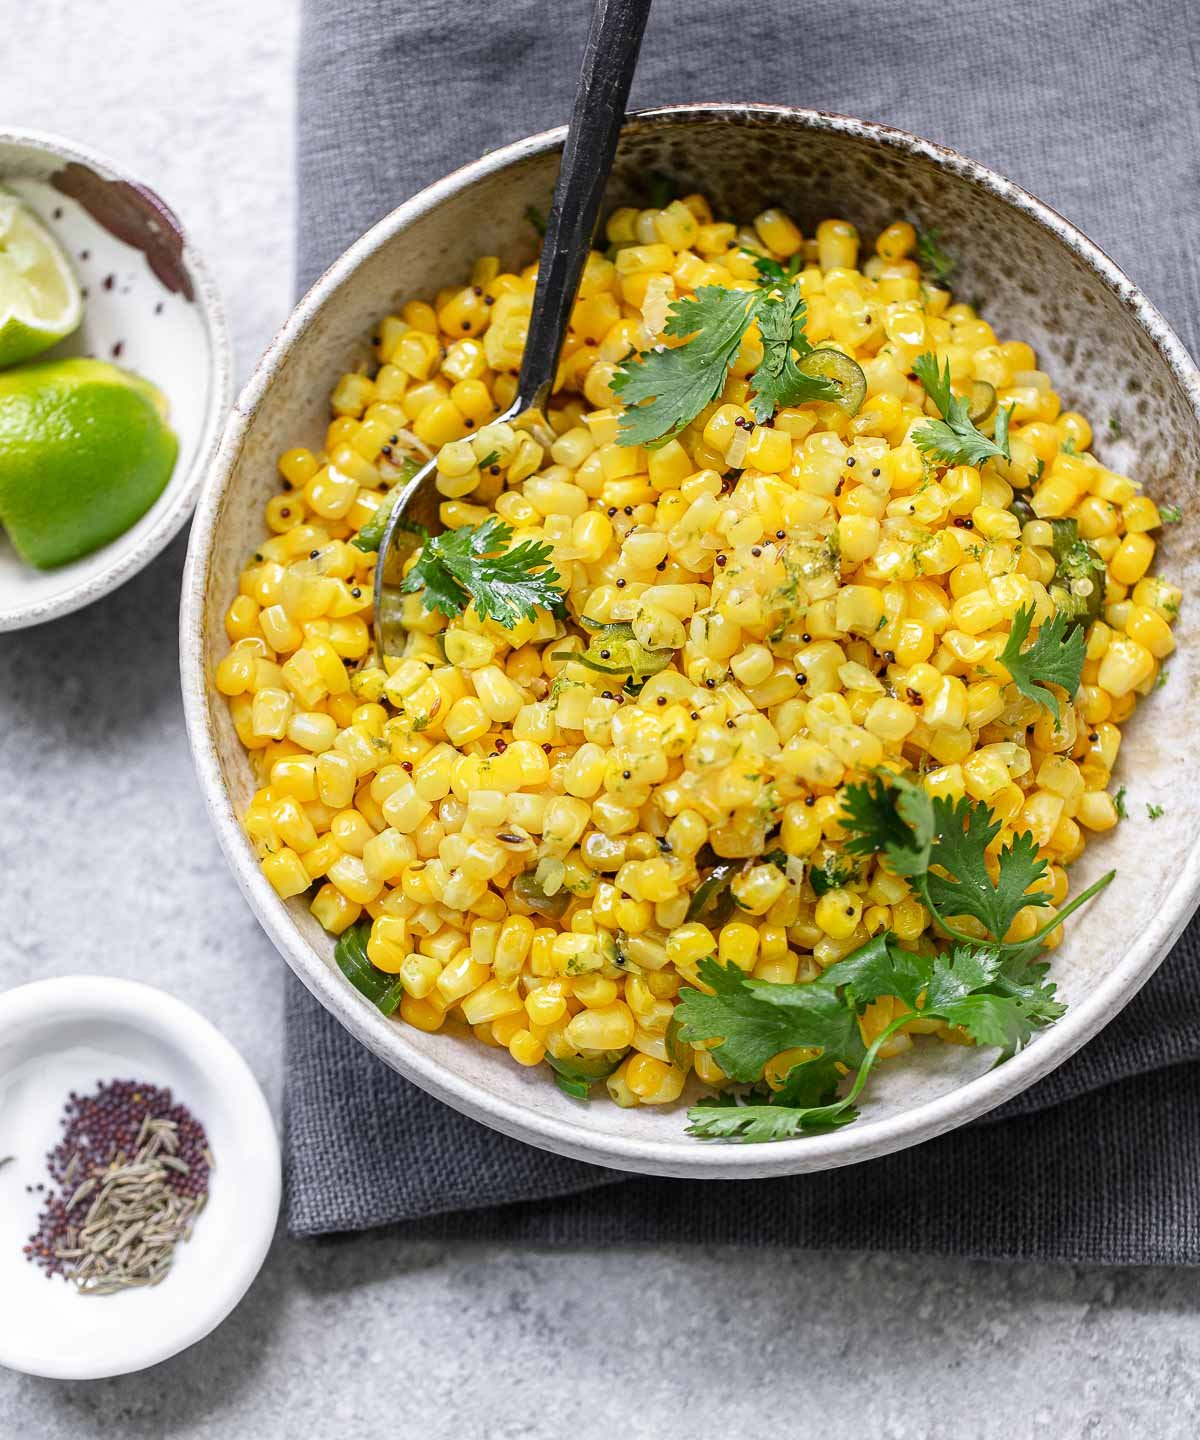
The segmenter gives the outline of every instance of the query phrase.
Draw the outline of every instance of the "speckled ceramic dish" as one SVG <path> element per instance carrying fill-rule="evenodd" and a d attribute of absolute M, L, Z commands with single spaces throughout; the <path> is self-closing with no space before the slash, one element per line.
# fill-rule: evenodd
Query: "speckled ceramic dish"
<path fill-rule="evenodd" d="M 848 1164 L 929 1139 L 998 1105 L 1052 1070 L 1116 1014 L 1161 961 L 1195 907 L 1200 882 L 1199 803 L 1179 781 L 1200 766 L 1200 729 L 1195 723 L 1199 615 L 1184 607 L 1168 685 L 1126 730 L 1118 772 L 1135 802 L 1120 832 L 1089 847 L 1074 879 L 1080 889 L 1114 864 L 1119 879 L 1074 921 L 1053 965 L 1069 1013 L 1016 1058 L 992 1070 L 994 1054 L 951 1046 L 917 1047 L 873 1076 L 870 1102 L 859 1122 L 832 1134 L 755 1146 L 705 1144 L 685 1136 L 684 1108 L 623 1110 L 598 1100 L 583 1106 L 494 1049 L 387 1021 L 343 979 L 332 962 L 332 943 L 299 899 L 283 903 L 265 880 L 237 818 L 255 789 L 251 767 L 210 677 L 226 645 L 222 623 L 244 561 L 261 532 L 263 503 L 276 489 L 275 456 L 288 445 L 320 445 L 335 377 L 365 356 L 373 322 L 394 304 L 461 280 L 476 253 L 500 253 L 508 263 L 528 261 L 533 244 L 524 210 L 547 204 L 564 135 L 561 129 L 521 141 L 453 174 L 400 207 L 358 241 L 306 295 L 239 399 L 194 525 L 182 612 L 183 687 L 196 765 L 225 850 L 248 899 L 289 964 L 328 1010 L 387 1063 L 455 1108 L 522 1140 L 595 1163 L 628 1170 L 704 1178 L 775 1176 Z M 709 195 L 717 212 L 747 219 L 772 202 L 783 204 L 809 229 L 823 216 L 846 216 L 868 237 L 896 216 L 940 229 L 960 262 L 955 278 L 965 294 L 986 296 L 986 313 L 1002 334 L 1028 338 L 1069 405 L 1100 419 L 1099 456 L 1183 508 L 1184 522 L 1164 534 L 1158 568 L 1190 592 L 1200 575 L 1200 373 L 1157 312 L 1107 257 L 1060 216 L 1008 181 L 946 149 L 893 130 L 846 118 L 773 107 L 702 105 L 650 111 L 630 118 L 611 185 L 613 203 L 647 203 L 645 178 L 657 170 Z M 1150 830 L 1144 805 L 1160 801 L 1167 811 Z M 1118 417 L 1122 439 L 1108 440 L 1103 420 Z"/>
<path fill-rule="evenodd" d="M 231 353 L 221 302 L 211 277 L 171 211 L 153 191 L 124 175 L 110 162 L 69 141 L 30 131 L 0 130 L 0 182 L 23 199 L 59 241 L 71 261 L 84 294 L 84 316 L 80 329 L 38 359 L 85 355 L 119 364 L 150 379 L 167 397 L 170 423 L 179 437 L 179 453 L 170 481 L 149 511 L 120 537 L 76 562 L 45 572 L 21 562 L 0 528 L 0 631 L 19 629 L 56 618 L 100 598 L 130 578 L 162 550 L 190 516 L 232 398 Z"/>

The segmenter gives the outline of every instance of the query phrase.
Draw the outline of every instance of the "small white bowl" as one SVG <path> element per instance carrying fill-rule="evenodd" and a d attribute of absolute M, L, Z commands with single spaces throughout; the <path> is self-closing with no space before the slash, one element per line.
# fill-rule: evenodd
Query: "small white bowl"
<path fill-rule="evenodd" d="M 129 980 L 74 975 L 35 982 L 0 995 L 0 1156 L 14 1156 L 0 1171 L 0 1364 L 27 1373 L 59 1379 L 92 1379 L 134 1372 L 167 1358 L 208 1335 L 237 1305 L 263 1263 L 274 1233 L 281 1198 L 281 1152 L 267 1101 L 246 1062 L 208 1020 L 166 992 Z M 190 1240 L 177 1246 L 171 1271 L 160 1285 L 93 1298 L 79 1295 L 68 1281 L 47 1276 L 22 1253 L 50 1189 L 44 1157 L 61 1136 L 60 1117 L 69 1092 L 93 1093 L 100 1082 L 130 1077 L 170 1089 L 204 1126 L 215 1161 L 208 1201 Z M 27 1192 L 41 1182 L 47 1192 Z"/>
<path fill-rule="evenodd" d="M 0 528 L 0 632 L 41 624 L 95 601 L 132 577 L 162 550 L 191 515 L 232 397 L 231 348 L 222 306 L 215 284 L 171 211 L 152 190 L 123 174 L 109 161 L 74 143 L 33 131 L 0 129 L 0 183 L 18 194 L 62 244 L 86 293 L 81 327 L 37 360 L 87 355 L 132 369 L 155 384 L 168 399 L 170 422 L 179 439 L 179 455 L 167 486 L 147 513 L 122 535 L 79 561 L 41 572 L 21 561 Z"/>

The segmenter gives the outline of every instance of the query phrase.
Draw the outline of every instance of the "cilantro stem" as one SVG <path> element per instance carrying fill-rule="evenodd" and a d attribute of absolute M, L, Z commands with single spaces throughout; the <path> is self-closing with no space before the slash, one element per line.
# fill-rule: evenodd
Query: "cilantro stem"
<path fill-rule="evenodd" d="M 1018 942 L 1022 945 L 1032 946 L 1035 942 L 1039 942 L 1065 921 L 1069 916 L 1108 886 L 1117 874 L 1115 869 L 1110 871 L 1072 900 L 1051 920 L 1040 929 L 1027 941 Z"/>
<path fill-rule="evenodd" d="M 835 1106 L 827 1107 L 832 1110 L 845 1108 L 853 1104 L 864 1088 L 866 1081 L 882 1047 L 892 1036 L 905 1025 L 917 1019 L 924 1018 L 923 1012 L 906 1011 L 904 1014 L 890 1022 L 871 1044 L 858 1068 L 853 1085 L 844 1098 Z"/>

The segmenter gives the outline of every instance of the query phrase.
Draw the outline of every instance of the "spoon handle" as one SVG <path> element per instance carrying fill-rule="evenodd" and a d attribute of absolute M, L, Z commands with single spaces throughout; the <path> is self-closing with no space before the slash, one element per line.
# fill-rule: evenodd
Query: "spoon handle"
<path fill-rule="evenodd" d="M 651 0 L 595 0 L 576 96 L 542 248 L 532 315 L 518 385 L 518 395 L 525 408 L 544 408 L 552 386 L 570 314 L 596 226 L 599 210 L 618 140 Z"/>

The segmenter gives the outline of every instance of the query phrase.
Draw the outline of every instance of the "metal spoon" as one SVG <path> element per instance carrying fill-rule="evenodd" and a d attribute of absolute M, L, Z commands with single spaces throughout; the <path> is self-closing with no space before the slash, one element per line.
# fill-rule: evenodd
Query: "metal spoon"
<path fill-rule="evenodd" d="M 531 319 L 514 403 L 495 422 L 510 421 L 544 412 L 614 156 L 651 0 L 595 0 L 572 114 L 542 248 Z M 415 543 L 410 527 L 414 520 L 436 530 L 439 498 L 434 485 L 436 462 L 431 460 L 412 477 L 395 501 L 379 549 L 374 588 L 375 642 L 379 656 L 399 654 L 406 635 L 400 624 L 403 566 Z"/>

